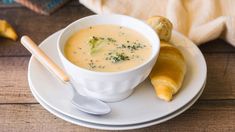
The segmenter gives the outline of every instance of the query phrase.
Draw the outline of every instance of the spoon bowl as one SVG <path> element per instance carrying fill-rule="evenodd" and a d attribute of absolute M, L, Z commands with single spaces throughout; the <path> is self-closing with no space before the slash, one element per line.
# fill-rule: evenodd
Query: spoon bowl
<path fill-rule="evenodd" d="M 73 90 L 73 97 L 71 101 L 72 104 L 80 110 L 86 113 L 92 114 L 95 115 L 102 115 L 107 114 L 111 112 L 111 108 L 105 103 L 97 99 L 91 97 L 85 96 L 82 95 L 77 92 L 75 87 L 70 81 L 69 84 Z"/>

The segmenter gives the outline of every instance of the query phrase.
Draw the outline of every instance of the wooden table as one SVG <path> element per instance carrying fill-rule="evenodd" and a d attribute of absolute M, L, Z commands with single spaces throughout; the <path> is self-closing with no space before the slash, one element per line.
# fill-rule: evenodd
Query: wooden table
<path fill-rule="evenodd" d="M 157 131 L 179 131 L 177 132 L 188 131 L 235 131 L 235 48 L 231 46 L 222 40 L 215 40 L 203 45 L 199 46 L 205 56 L 208 67 L 208 76 L 206 88 L 199 100 L 188 110 L 175 118 L 164 123 L 146 128 L 135 130 L 131 130 L 132 132 Z M 9 40 L 0 38 L 0 131 L 3 132 L 18 131 L 22 132 L 32 131 L 36 132 L 47 131 L 53 132 L 62 131 L 83 131 L 87 132 L 94 131 L 98 132 L 102 130 L 91 129 L 75 125 L 67 122 L 51 114 L 42 107 L 33 97 L 29 89 L 27 78 L 27 68 L 30 55 L 19 42 L 13 42 Z M 26 34 L 30 35 L 37 43 L 39 43 L 56 31 L 64 27 L 70 23 L 82 17 L 93 14 L 93 13 L 77 2 L 71 2 L 51 16 L 46 16 L 38 15 L 31 11 L 17 4 L 9 5 L 4 5 L 0 3 L 0 19 L 6 19 L 15 27 L 20 36 Z"/>

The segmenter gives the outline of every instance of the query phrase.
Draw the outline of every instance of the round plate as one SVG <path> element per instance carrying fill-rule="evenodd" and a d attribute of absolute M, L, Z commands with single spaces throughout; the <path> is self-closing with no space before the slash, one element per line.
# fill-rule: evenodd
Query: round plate
<path fill-rule="evenodd" d="M 176 111 L 175 112 L 168 115 L 159 119 L 143 123 L 130 125 L 121 125 L 117 126 L 113 125 L 104 125 L 91 123 L 78 120 L 65 115 L 55 110 L 42 101 L 34 92 L 33 89 L 31 89 L 34 96 L 39 103 L 47 110 L 51 113 L 60 118 L 64 120 L 72 123 L 78 125 L 90 128 L 106 130 L 125 130 L 136 129 L 150 126 L 158 124 L 164 122 L 173 118 L 182 113 L 192 106 L 195 103 L 202 93 L 205 87 L 206 82 L 205 82 L 202 89 L 201 90 L 196 97 L 187 104 L 182 108 Z"/>
<path fill-rule="evenodd" d="M 187 72 L 181 89 L 171 102 L 166 102 L 161 100 L 157 98 L 155 94 L 154 89 L 148 79 L 146 80 L 138 86 L 132 96 L 120 102 L 113 103 L 109 103 L 112 110 L 112 113 L 102 116 L 97 116 L 89 115 L 78 110 L 71 104 L 72 95 L 72 89 L 65 84 L 59 81 L 51 74 L 33 57 L 30 60 L 28 70 L 28 77 L 31 87 L 42 101 L 55 110 L 63 114 L 76 119 L 92 123 L 110 125 L 125 125 L 136 124 L 150 121 L 158 119 L 170 114 L 176 111 L 184 106 L 194 98 L 198 94 L 201 89 L 206 78 L 206 74 L 207 70 L 205 61 L 203 56 L 198 47 L 194 44 L 188 39 L 177 32 L 173 32 L 171 42 L 177 46 L 182 52 L 186 60 L 187 64 Z M 60 32 L 57 32 L 49 37 L 41 43 L 40 47 L 45 51 L 47 55 L 51 57 L 58 65 L 62 67 L 62 65 L 60 62 L 58 54 L 56 50 L 56 42 Z"/>

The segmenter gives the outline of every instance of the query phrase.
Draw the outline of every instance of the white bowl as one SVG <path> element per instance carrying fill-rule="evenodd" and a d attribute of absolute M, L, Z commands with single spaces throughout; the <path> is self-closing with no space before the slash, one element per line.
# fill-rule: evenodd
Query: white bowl
<path fill-rule="evenodd" d="M 59 53 L 60 58 L 66 71 L 70 76 L 75 84 L 76 85 L 83 88 L 86 92 L 86 95 L 108 102 L 112 102 L 121 100 L 127 97 L 132 93 L 134 88 L 144 80 L 147 78 L 156 61 L 159 52 L 160 46 L 160 42 L 158 37 L 154 30 L 149 26 L 143 22 L 134 18 L 127 16 L 121 15 L 117 15 L 111 14 L 113 15 L 94 15 L 83 18 L 76 21 L 67 26 L 61 33 L 57 42 L 57 49 Z M 134 30 L 140 33 L 148 39 L 152 47 L 152 53 L 149 59 L 144 63 L 140 65 L 127 70 L 122 71 L 118 72 L 98 72 L 85 69 L 74 64 L 67 59 L 64 55 L 64 47 L 66 43 L 70 36 L 81 29 L 96 25 L 100 25 L 101 24 L 110 24 L 117 25 L 129 28 Z"/>

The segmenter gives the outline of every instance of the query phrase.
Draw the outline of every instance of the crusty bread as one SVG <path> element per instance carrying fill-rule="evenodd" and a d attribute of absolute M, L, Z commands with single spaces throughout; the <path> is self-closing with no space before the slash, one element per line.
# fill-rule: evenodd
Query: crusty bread
<path fill-rule="evenodd" d="M 171 22 L 166 18 L 161 16 L 152 16 L 154 17 L 150 17 L 147 21 L 148 24 L 155 30 L 158 35 L 160 39 L 161 40 L 165 41 L 169 41 L 170 40 L 173 26 Z"/>

